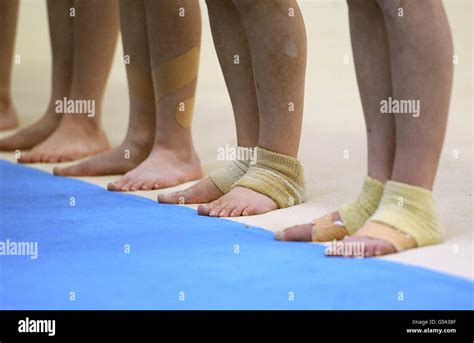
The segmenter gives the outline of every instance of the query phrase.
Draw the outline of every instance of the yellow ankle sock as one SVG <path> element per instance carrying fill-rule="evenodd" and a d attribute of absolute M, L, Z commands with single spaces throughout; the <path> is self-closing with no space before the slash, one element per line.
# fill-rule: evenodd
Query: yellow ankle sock
<path fill-rule="evenodd" d="M 339 240 L 357 231 L 376 210 L 382 196 L 384 188 L 384 184 L 368 176 L 365 177 L 362 189 L 355 201 L 345 206 L 338 211 L 341 222 L 334 221 L 333 212 L 314 220 L 312 234 L 312 240 L 316 242 L 325 242 L 334 240 Z"/>
<path fill-rule="evenodd" d="M 416 242 L 416 246 L 425 246 L 439 243 L 443 241 L 444 233 L 441 222 L 437 214 L 436 206 L 431 191 L 420 187 L 394 181 L 387 181 L 383 196 L 377 210 L 368 221 L 384 224 L 394 229 L 394 232 L 402 232 L 412 237 Z M 372 230 L 375 232 L 366 232 L 363 230 L 359 230 L 358 235 L 365 235 L 374 238 L 383 239 L 395 245 L 398 251 L 406 249 L 393 234 L 387 234 L 379 230 Z"/>
<path fill-rule="evenodd" d="M 227 163 L 227 165 L 220 169 L 215 171 L 209 175 L 209 177 L 216 187 L 224 194 L 230 191 L 234 183 L 244 175 L 247 171 L 249 167 L 252 157 L 253 149 L 244 147 L 237 147 L 236 159 L 231 161 Z"/>
<path fill-rule="evenodd" d="M 375 213 L 383 194 L 384 188 L 384 184 L 368 176 L 365 177 L 362 189 L 356 200 L 350 204 L 345 206 L 338 211 L 344 227 L 346 228 L 349 234 L 353 234 L 357 230 L 362 227 L 366 220 Z"/>
<path fill-rule="evenodd" d="M 280 208 L 284 208 L 305 202 L 305 192 L 304 175 L 302 167 L 299 161 L 296 158 L 257 147 L 257 159 L 255 164 L 250 165 L 249 169 L 242 178 L 235 182 L 234 187 L 240 186 L 248 188 L 267 196 L 273 200 Z"/>

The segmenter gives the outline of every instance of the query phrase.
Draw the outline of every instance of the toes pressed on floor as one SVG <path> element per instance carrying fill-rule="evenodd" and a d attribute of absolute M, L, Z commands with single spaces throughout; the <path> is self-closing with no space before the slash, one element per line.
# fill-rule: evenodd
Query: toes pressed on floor
<path fill-rule="evenodd" d="M 157 198 L 157 201 L 160 203 L 176 204 L 179 203 L 181 198 L 185 201 L 185 197 L 182 195 L 180 195 L 184 193 L 182 192 L 175 192 L 177 193 L 163 194 L 159 194 Z"/>
<path fill-rule="evenodd" d="M 209 205 L 199 205 L 197 209 L 199 215 L 209 215 L 210 209 Z"/>
<path fill-rule="evenodd" d="M 236 207 L 231 211 L 230 216 L 231 217 L 241 216 L 243 211 L 243 208 L 238 206 Z"/>
<path fill-rule="evenodd" d="M 278 232 L 275 237 L 277 240 L 286 241 L 304 242 L 308 242 L 312 241 L 312 234 L 313 226 L 310 222 L 309 224 L 295 225 L 297 226 L 290 227 Z"/>
<path fill-rule="evenodd" d="M 119 191 L 121 190 L 124 183 L 124 181 L 118 180 L 108 184 L 107 189 L 110 191 Z"/>

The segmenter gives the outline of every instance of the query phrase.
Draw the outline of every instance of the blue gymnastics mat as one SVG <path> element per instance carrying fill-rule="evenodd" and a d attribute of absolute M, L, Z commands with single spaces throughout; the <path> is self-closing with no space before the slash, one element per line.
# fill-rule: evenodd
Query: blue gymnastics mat
<path fill-rule="evenodd" d="M 326 258 L 323 245 L 276 242 L 271 232 L 227 220 L 197 216 L 195 210 L 181 206 L 158 204 L 150 200 L 131 195 L 114 193 L 81 181 L 53 176 L 38 170 L 0 161 L 0 241 L 4 248 L 0 260 L 0 309 L 336 309 L 473 309 L 474 282 L 425 269 L 376 259 Z M 22 242 L 37 242 L 37 256 L 14 255 L 13 245 Z"/>

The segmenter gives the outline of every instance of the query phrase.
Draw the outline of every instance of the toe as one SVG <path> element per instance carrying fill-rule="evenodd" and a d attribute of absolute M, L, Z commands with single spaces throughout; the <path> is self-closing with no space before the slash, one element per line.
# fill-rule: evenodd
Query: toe
<path fill-rule="evenodd" d="M 230 215 L 230 214 L 235 207 L 235 205 L 228 205 L 224 207 L 218 214 L 219 217 L 229 217 Z"/>
<path fill-rule="evenodd" d="M 77 165 L 73 165 L 65 167 L 60 167 L 58 166 L 53 168 L 53 171 L 54 175 L 63 176 L 80 176 L 84 175 L 85 170 L 81 164 L 75 164 Z"/>
<path fill-rule="evenodd" d="M 59 154 L 59 158 L 58 162 L 68 162 L 76 160 L 77 159 L 72 157 L 74 156 L 66 154 L 61 154 L 60 156 Z"/>
<path fill-rule="evenodd" d="M 124 183 L 120 190 L 120 191 L 127 192 L 131 191 L 131 187 L 133 186 L 136 181 L 134 180 L 129 180 L 128 182 Z"/>
<path fill-rule="evenodd" d="M 220 205 L 220 200 L 218 199 L 208 204 L 200 205 L 198 207 L 198 212 L 200 215 L 204 215 L 209 216 L 212 209 L 213 210 L 216 206 Z"/>
<path fill-rule="evenodd" d="M 208 216 L 210 211 L 210 209 L 209 204 L 198 205 L 197 211 L 199 215 Z"/>
<path fill-rule="evenodd" d="M 30 159 L 30 155 L 29 154 L 26 154 L 22 155 L 16 160 L 20 163 L 29 163 Z"/>
<path fill-rule="evenodd" d="M 219 204 L 211 208 L 210 213 L 209 211 L 209 216 L 213 217 L 217 217 L 221 211 L 225 208 L 227 204 Z"/>
<path fill-rule="evenodd" d="M 154 181 L 147 181 L 143 183 L 141 187 L 141 190 L 145 191 L 152 190 L 153 190 L 153 187 L 155 183 Z"/>
<path fill-rule="evenodd" d="M 131 191 L 136 191 L 141 190 L 141 188 L 145 183 L 145 181 L 136 181 L 130 184 L 129 188 Z"/>
<path fill-rule="evenodd" d="M 276 239 L 283 241 L 293 241 L 308 242 L 312 241 L 312 236 L 313 224 L 309 223 L 310 224 L 306 224 L 298 225 L 284 229 L 276 234 Z"/>
<path fill-rule="evenodd" d="M 176 192 L 167 194 L 162 194 L 158 195 L 158 202 L 163 203 L 172 204 L 176 204 L 180 203 L 180 199 L 184 199 L 184 203 L 186 199 L 183 191 L 178 191 L 180 192 Z"/>
<path fill-rule="evenodd" d="M 107 185 L 107 189 L 110 191 L 118 191 L 119 189 L 118 184 L 117 186 L 117 181 L 113 181 L 115 182 L 112 182 Z"/>
<path fill-rule="evenodd" d="M 45 159 L 47 155 L 48 154 L 42 153 L 32 153 L 30 156 L 30 163 L 39 163 L 43 162 L 43 159 Z"/>
<path fill-rule="evenodd" d="M 256 210 L 255 208 L 251 206 L 247 206 L 242 212 L 242 215 L 245 216 L 251 216 L 256 214 Z"/>
<path fill-rule="evenodd" d="M 241 216 L 243 211 L 243 207 L 241 206 L 237 206 L 231 211 L 230 216 L 231 217 L 236 217 Z"/>
<path fill-rule="evenodd" d="M 28 162 L 25 163 L 38 163 L 42 162 L 42 154 L 35 152 L 31 152 L 29 155 Z"/>
<path fill-rule="evenodd" d="M 29 154 L 28 154 L 24 156 L 21 160 L 22 163 L 32 163 L 34 162 L 33 155 Z"/>
<path fill-rule="evenodd" d="M 54 167 L 53 170 L 53 175 L 60 176 L 65 176 L 67 173 L 67 168 L 61 167 Z"/>
<path fill-rule="evenodd" d="M 364 256 L 366 257 L 370 257 L 374 256 L 375 248 L 376 248 L 376 244 L 374 241 L 370 240 L 369 240 L 365 242 L 361 242 L 364 244 Z"/>
<path fill-rule="evenodd" d="M 47 163 L 58 163 L 60 159 L 61 158 L 57 155 L 52 155 L 50 156 L 49 157 Z"/>
<path fill-rule="evenodd" d="M 109 191 L 121 191 L 122 188 L 128 180 L 124 177 L 122 177 L 113 182 L 108 184 L 108 187 L 107 187 Z"/>
<path fill-rule="evenodd" d="M 79 165 L 72 165 L 74 166 L 64 167 L 55 167 L 53 170 L 53 174 L 59 176 L 68 176 L 79 175 L 83 174 L 83 172 L 82 168 L 79 167 Z"/>
<path fill-rule="evenodd" d="M 44 153 L 39 153 L 35 154 L 32 157 L 34 163 L 48 163 L 50 155 L 49 153 L 43 152 Z"/>

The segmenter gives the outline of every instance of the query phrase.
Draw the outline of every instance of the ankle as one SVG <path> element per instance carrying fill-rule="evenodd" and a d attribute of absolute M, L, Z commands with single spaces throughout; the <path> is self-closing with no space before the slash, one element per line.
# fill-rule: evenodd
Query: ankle
<path fill-rule="evenodd" d="M 153 147 L 153 150 L 164 152 L 166 152 L 172 155 L 174 159 L 183 162 L 191 164 L 199 163 L 199 159 L 197 154 L 193 146 L 173 147 L 158 145 L 155 144 Z"/>
<path fill-rule="evenodd" d="M 0 92 L 0 113 L 4 113 L 8 111 L 11 107 L 12 106 L 12 102 L 10 94 Z"/>
<path fill-rule="evenodd" d="M 123 145 L 125 145 L 133 147 L 140 151 L 142 151 L 148 155 L 151 151 L 154 145 L 154 131 L 144 128 L 140 130 L 131 130 L 129 129 L 123 142 Z"/>
<path fill-rule="evenodd" d="M 99 121 L 94 118 L 89 118 L 85 116 L 79 115 L 66 115 L 61 115 L 61 125 L 66 126 L 72 126 L 77 130 L 81 130 L 91 135 L 97 134 L 102 132 L 102 128 Z"/>
<path fill-rule="evenodd" d="M 164 144 L 160 142 L 155 142 L 152 149 L 153 151 L 157 151 L 161 154 L 165 154 L 169 155 L 172 160 L 183 162 L 187 164 L 200 164 L 199 159 L 197 154 L 192 144 L 185 144 L 184 141 L 181 146 L 174 144 Z"/>
<path fill-rule="evenodd" d="M 184 154 L 183 156 L 187 155 L 191 156 L 195 153 L 191 133 L 191 131 L 187 129 L 183 129 L 173 129 L 159 130 L 155 135 L 154 144 L 154 148 L 158 148 L 164 150 L 173 151 Z"/>

